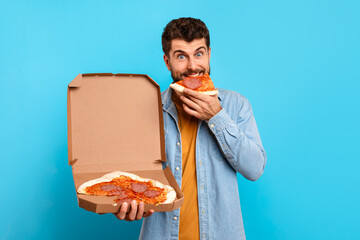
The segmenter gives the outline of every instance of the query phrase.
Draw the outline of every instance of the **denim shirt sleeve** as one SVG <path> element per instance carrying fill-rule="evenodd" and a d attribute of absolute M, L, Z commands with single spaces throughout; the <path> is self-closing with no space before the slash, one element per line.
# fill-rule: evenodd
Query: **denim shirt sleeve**
<path fill-rule="evenodd" d="M 259 134 L 253 114 L 251 106 L 248 100 L 244 98 L 241 105 L 239 104 L 237 111 L 237 114 L 232 114 L 232 119 L 224 108 L 207 122 L 210 129 L 215 136 L 219 144 L 220 149 L 227 160 L 232 167 L 246 178 L 253 181 L 257 180 L 263 173 L 266 162 L 266 154 L 262 146 Z"/>

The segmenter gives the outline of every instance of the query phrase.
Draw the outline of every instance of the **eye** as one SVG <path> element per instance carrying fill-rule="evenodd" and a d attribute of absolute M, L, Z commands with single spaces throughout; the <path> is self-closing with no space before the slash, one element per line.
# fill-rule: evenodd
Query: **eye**
<path fill-rule="evenodd" d="M 196 55 L 198 57 L 200 57 L 204 54 L 201 52 L 197 52 Z"/>
<path fill-rule="evenodd" d="M 185 59 L 185 56 L 181 54 L 177 56 L 177 58 L 182 60 Z"/>

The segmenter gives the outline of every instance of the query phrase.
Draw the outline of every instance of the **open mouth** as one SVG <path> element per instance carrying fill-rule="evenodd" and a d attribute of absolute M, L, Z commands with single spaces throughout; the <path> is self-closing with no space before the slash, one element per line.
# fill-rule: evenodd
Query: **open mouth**
<path fill-rule="evenodd" d="M 193 73 L 186 76 L 190 77 L 196 77 L 200 75 L 200 73 Z"/>
<path fill-rule="evenodd" d="M 200 72 L 185 73 L 182 75 L 185 77 L 195 77 L 204 75 L 204 71 L 198 71 Z"/>

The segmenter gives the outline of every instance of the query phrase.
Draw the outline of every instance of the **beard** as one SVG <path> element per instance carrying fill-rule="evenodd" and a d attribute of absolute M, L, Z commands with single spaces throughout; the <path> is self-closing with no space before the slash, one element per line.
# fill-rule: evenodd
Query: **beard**
<path fill-rule="evenodd" d="M 193 74 L 193 73 L 197 74 L 198 73 L 203 75 L 205 75 L 203 74 L 208 73 L 210 77 L 210 66 L 209 67 L 209 71 L 207 72 L 206 71 L 205 69 L 197 69 L 194 71 L 189 71 L 191 70 L 181 73 L 179 74 L 181 75 L 175 75 L 174 71 L 171 69 L 170 68 L 171 74 L 171 76 L 173 80 L 172 84 L 173 83 L 177 82 L 181 80 L 182 80 L 189 75 Z"/>

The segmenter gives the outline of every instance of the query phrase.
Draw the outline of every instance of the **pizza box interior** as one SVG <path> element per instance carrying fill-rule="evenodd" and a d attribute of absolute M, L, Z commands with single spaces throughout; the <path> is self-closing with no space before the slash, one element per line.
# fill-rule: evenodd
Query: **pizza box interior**
<path fill-rule="evenodd" d="M 110 172 L 119 171 L 133 173 L 144 178 L 149 178 L 171 186 L 175 189 L 177 196 L 173 203 L 154 205 L 145 203 L 145 212 L 151 208 L 157 211 L 173 211 L 182 205 L 184 197 L 172 173 L 168 167 L 163 170 L 162 162 L 166 161 L 161 96 L 159 85 L 148 76 L 140 74 L 118 74 L 98 73 L 96 74 L 79 74 L 68 86 L 68 158 L 72 171 L 76 190 L 83 183 L 89 180 L 98 178 Z M 79 206 L 89 211 L 100 213 L 114 213 L 119 211 L 120 206 L 115 204 L 116 197 L 86 195 L 77 193 Z"/>

